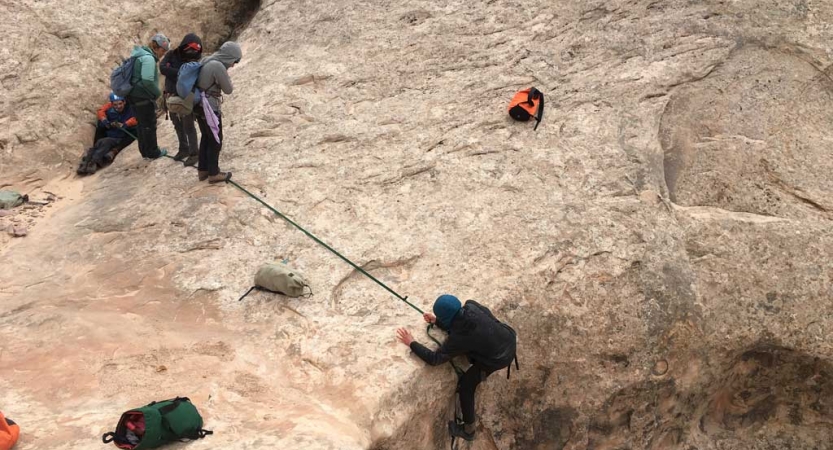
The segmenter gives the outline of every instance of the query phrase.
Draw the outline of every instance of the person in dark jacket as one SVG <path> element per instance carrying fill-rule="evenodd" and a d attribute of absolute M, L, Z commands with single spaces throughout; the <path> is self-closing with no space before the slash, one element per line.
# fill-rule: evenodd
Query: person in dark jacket
<path fill-rule="evenodd" d="M 165 55 L 160 63 L 160 71 L 165 76 L 164 99 L 176 94 L 176 86 L 180 67 L 186 62 L 197 61 L 202 57 L 202 43 L 200 37 L 193 33 L 189 33 L 183 39 L 179 46 Z M 183 115 L 172 113 L 171 117 L 179 142 L 179 152 L 173 157 L 177 161 L 184 162 L 184 166 L 196 166 L 199 156 L 199 143 L 197 139 L 196 122 L 193 114 Z"/>
<path fill-rule="evenodd" d="M 164 34 L 157 34 L 152 37 L 148 46 L 136 46 L 130 57 L 136 57 L 133 74 L 131 80 L 132 89 L 127 97 L 128 103 L 135 112 L 138 122 L 138 141 L 140 153 L 144 158 L 157 159 L 167 154 L 166 150 L 158 146 L 157 133 L 156 101 L 161 94 L 158 84 L 159 73 L 157 62 L 169 49 L 169 40 Z"/>
<path fill-rule="evenodd" d="M 77 170 L 78 175 L 94 174 L 100 168 L 110 164 L 121 151 L 132 143 L 136 134 L 137 121 L 131 107 L 127 105 L 125 99 L 112 92 L 109 97 L 109 101 L 100 108 L 97 115 L 98 121 L 93 146 L 86 151 Z"/>
<path fill-rule="evenodd" d="M 448 333 L 448 337 L 438 350 L 433 351 L 416 341 L 406 328 L 397 329 L 397 337 L 403 344 L 408 345 L 415 354 L 428 364 L 434 366 L 442 364 L 457 356 L 465 355 L 471 364 L 467 371 L 461 375 L 458 384 L 464 426 L 460 428 L 455 421 L 449 421 L 449 430 L 452 436 L 459 437 L 470 441 L 474 439 L 475 425 L 475 393 L 477 386 L 493 372 L 509 367 L 516 356 L 516 334 L 509 326 L 502 323 L 494 317 L 489 309 L 473 300 L 468 300 L 462 308 L 460 301 L 452 295 L 441 295 L 435 302 L 433 308 L 434 313 L 424 313 L 425 322 L 434 324 Z"/>

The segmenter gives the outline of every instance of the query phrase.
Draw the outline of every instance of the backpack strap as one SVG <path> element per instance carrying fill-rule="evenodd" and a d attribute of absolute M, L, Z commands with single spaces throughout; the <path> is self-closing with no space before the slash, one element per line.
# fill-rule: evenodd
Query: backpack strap
<path fill-rule="evenodd" d="M 241 301 L 247 296 L 251 293 L 251 291 L 256 289 L 258 290 L 263 289 L 256 285 L 254 285 L 244 294 L 240 297 L 238 301 Z"/>
<path fill-rule="evenodd" d="M 114 432 L 108 432 L 103 435 L 102 439 L 103 443 L 107 444 L 112 442 L 114 441 L 116 436 Z"/>
<path fill-rule="evenodd" d="M 198 435 L 197 439 L 202 439 L 209 435 L 213 435 L 214 434 L 213 431 L 200 428 L 197 433 L 198 433 Z"/>
<path fill-rule="evenodd" d="M 507 380 L 510 379 L 511 370 L 512 364 L 510 363 L 507 367 Z M 517 353 L 514 358 L 514 362 L 516 367 L 516 370 L 519 370 L 519 366 L 518 362 Z"/>
<path fill-rule="evenodd" d="M 240 297 L 238 301 L 242 301 L 244 298 L 250 294 L 252 290 L 264 291 L 268 292 L 282 295 L 286 295 L 285 293 L 278 291 L 274 291 L 260 286 L 254 285 L 244 294 Z M 310 286 L 305 284 L 304 287 L 309 288 L 309 293 L 301 295 L 301 297 L 308 298 L 313 297 L 313 292 Z"/>
<path fill-rule="evenodd" d="M 530 90 L 528 98 L 528 103 L 534 106 L 533 99 L 540 99 L 540 101 L 536 113 L 535 117 L 536 123 L 533 129 L 535 132 L 542 119 L 544 110 L 544 94 L 535 88 L 533 86 Z"/>

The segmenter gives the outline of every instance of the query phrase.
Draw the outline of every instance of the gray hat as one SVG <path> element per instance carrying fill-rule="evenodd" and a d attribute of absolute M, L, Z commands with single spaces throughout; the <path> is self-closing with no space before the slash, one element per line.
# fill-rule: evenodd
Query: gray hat
<path fill-rule="evenodd" d="M 170 40 L 165 35 L 161 33 L 156 33 L 151 39 L 151 41 L 156 43 L 160 47 L 167 51 L 169 50 Z"/>

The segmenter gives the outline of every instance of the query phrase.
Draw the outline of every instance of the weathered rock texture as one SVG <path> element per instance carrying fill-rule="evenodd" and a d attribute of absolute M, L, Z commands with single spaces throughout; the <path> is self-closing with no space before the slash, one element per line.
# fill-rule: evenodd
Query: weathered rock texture
<path fill-rule="evenodd" d="M 655 1 L 557 2 L 496 0 L 487 2 L 266 2 L 240 37 L 244 60 L 231 71 L 236 91 L 224 104 L 226 140 L 220 162 L 237 180 L 424 308 L 441 292 L 480 300 L 519 330 L 521 370 L 508 381 L 497 373 L 479 388 L 481 425 L 474 449 L 833 449 L 833 218 L 831 144 L 833 3 L 806 1 Z M 444 449 L 455 376 L 448 367 L 426 368 L 393 339 L 395 326 L 408 325 L 426 342 L 418 314 L 232 187 L 198 184 L 194 173 L 168 160 L 146 162 L 131 148 L 113 166 L 88 180 L 25 236 L 6 245 L 0 265 L 0 406 L 25 427 L 21 448 L 89 449 L 125 408 L 178 394 L 192 397 L 217 435 L 187 448 Z M 187 30 L 224 20 L 205 10 L 188 20 L 135 21 L 141 12 L 105 13 L 110 6 L 53 3 L 48 30 L 73 29 L 73 37 L 55 39 L 52 58 L 40 65 L 26 42 L 49 34 L 23 24 L 2 50 L 31 71 L 2 76 L 4 98 L 4 175 L 25 186 L 29 172 L 59 176 L 70 171 L 112 60 L 125 46 L 103 30 L 127 29 L 122 39 L 165 27 L 176 41 Z M 259 263 L 286 258 L 313 282 L 312 299 L 290 299 L 259 293 L 238 304 Z M 508 118 L 504 107 L 515 90 L 534 85 L 547 93 L 547 112 L 537 132 Z M 44 2 L 3 3 L 4 14 L 37 15 Z M 76 137 L 46 140 L 31 124 L 41 121 Z M 170 124 L 163 123 L 162 141 L 174 146 Z M 63 106 L 47 111 L 34 94 Z M 103 39 L 113 50 L 91 51 Z"/>

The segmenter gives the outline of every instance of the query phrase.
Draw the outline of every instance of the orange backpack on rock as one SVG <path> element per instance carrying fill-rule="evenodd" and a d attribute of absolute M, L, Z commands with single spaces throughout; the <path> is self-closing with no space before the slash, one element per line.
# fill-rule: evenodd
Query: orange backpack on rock
<path fill-rule="evenodd" d="M 8 450 L 12 448 L 18 440 L 20 432 L 19 426 L 13 421 L 4 417 L 2 413 L 0 413 L 0 450 Z"/>
<path fill-rule="evenodd" d="M 544 109 L 544 95 L 534 87 L 517 92 L 511 101 L 508 108 L 509 115 L 514 119 L 520 121 L 527 121 L 531 118 L 536 119 L 536 124 L 533 130 L 536 130 L 542 118 Z"/>

